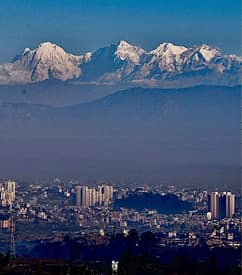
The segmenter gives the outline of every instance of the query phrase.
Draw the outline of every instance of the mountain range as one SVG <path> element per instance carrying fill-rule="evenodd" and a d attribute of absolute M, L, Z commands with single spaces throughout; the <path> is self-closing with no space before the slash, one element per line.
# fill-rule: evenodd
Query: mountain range
<path fill-rule="evenodd" d="M 15 56 L 11 62 L 0 65 L 0 84 L 19 84 L 34 83 L 49 80 L 71 81 L 77 84 L 114 85 L 126 84 L 131 86 L 174 87 L 182 87 L 200 85 L 220 85 L 231 86 L 240 85 L 241 79 L 242 57 L 234 55 L 225 55 L 218 49 L 205 44 L 189 48 L 182 46 L 178 46 L 171 43 L 162 43 L 155 49 L 150 51 L 146 51 L 140 47 L 122 40 L 109 46 L 101 48 L 95 51 L 86 53 L 82 55 L 76 55 L 68 53 L 62 48 L 57 45 L 50 42 L 41 43 L 37 48 L 33 49 L 26 48 L 19 54 Z"/>

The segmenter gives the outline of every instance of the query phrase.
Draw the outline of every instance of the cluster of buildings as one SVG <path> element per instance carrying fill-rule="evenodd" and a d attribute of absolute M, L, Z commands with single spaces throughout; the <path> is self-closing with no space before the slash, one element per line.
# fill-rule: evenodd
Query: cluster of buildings
<path fill-rule="evenodd" d="M 235 212 L 235 194 L 234 194 L 230 192 L 213 192 L 208 195 L 208 211 L 207 215 L 208 219 L 217 219 L 221 220 L 225 218 L 232 218 Z"/>
<path fill-rule="evenodd" d="M 0 207 L 9 209 L 7 213 L 0 213 L 0 228 L 3 229 L 9 229 L 11 225 L 11 217 L 10 212 L 12 209 L 13 205 L 15 201 L 16 181 L 9 180 L 7 181 L 0 182 Z"/>
<path fill-rule="evenodd" d="M 111 204 L 113 200 L 113 187 L 114 186 L 102 184 L 104 185 L 98 185 L 97 188 L 85 186 L 76 186 L 76 205 L 78 208 L 82 207 L 86 208 L 94 206 L 107 206 Z"/>
<path fill-rule="evenodd" d="M 197 245 L 202 239 L 207 240 L 212 247 L 216 245 L 229 245 L 234 247 L 239 245 L 241 230 L 240 206 L 238 202 L 240 194 L 234 194 L 230 192 L 211 192 L 184 188 L 178 189 L 174 186 L 146 186 L 137 188 L 136 186 L 126 186 L 114 187 L 108 183 L 83 185 L 76 181 L 62 181 L 58 179 L 49 182 L 34 184 L 22 183 L 17 185 L 17 195 L 15 199 L 15 191 L 16 185 L 14 181 L 5 181 L 0 184 L 0 228 L 10 228 L 11 208 L 16 222 L 16 233 L 19 241 L 27 239 L 32 240 L 48 237 L 57 234 L 75 234 L 72 232 L 80 232 L 87 235 L 99 234 L 107 236 L 120 232 L 126 232 L 133 228 L 139 232 L 152 231 L 160 236 L 161 245 L 168 246 L 186 246 Z M 128 197 L 132 194 L 142 195 L 149 192 L 162 194 L 175 194 L 180 200 L 190 202 L 193 206 L 193 210 L 178 214 L 161 214 L 155 209 L 148 209 L 140 210 L 128 208 L 119 208 L 115 207 L 116 200 Z M 1 229 L 0 234 L 5 231 Z"/>
<path fill-rule="evenodd" d="M 16 186 L 16 182 L 11 180 L 10 180 L 0 183 L 0 206 L 5 207 L 10 206 L 10 208 L 13 204 L 15 200 L 15 194 Z"/>

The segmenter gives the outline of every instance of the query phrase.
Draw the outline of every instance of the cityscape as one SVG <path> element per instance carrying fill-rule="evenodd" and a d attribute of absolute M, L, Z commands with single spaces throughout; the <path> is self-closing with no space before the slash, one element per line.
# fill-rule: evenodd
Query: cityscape
<path fill-rule="evenodd" d="M 52 241 L 56 239 L 64 239 L 66 235 L 76 236 L 80 234 L 89 236 L 92 242 L 108 242 L 113 234 L 121 233 L 128 236 L 130 230 L 135 229 L 140 233 L 151 231 L 158 237 L 160 246 L 167 247 L 198 247 L 204 241 L 209 248 L 222 247 L 229 247 L 239 250 L 241 241 L 241 195 L 230 192 L 209 192 L 205 190 L 178 189 L 174 186 L 159 186 L 152 188 L 145 186 L 131 188 L 127 187 L 117 187 L 106 183 L 102 183 L 96 186 L 86 185 L 81 185 L 76 182 L 66 182 L 58 178 L 45 184 L 24 184 L 11 180 L 1 181 L 1 212 L 0 220 L 1 236 L 1 246 L 5 253 L 32 253 L 30 248 L 37 241 Z M 143 211 L 136 208 L 130 208 L 129 204 L 119 207 L 117 202 L 136 195 L 142 198 L 146 194 L 159 194 L 161 201 L 160 209 L 153 208 L 149 204 L 143 205 Z M 181 201 L 189 203 L 190 210 L 176 209 L 176 213 L 162 209 L 162 199 L 170 195 L 174 196 Z M 14 239 L 14 250 L 9 240 L 13 241 L 10 237 L 11 233 Z M 12 232 L 13 224 L 14 222 L 14 232 Z"/>

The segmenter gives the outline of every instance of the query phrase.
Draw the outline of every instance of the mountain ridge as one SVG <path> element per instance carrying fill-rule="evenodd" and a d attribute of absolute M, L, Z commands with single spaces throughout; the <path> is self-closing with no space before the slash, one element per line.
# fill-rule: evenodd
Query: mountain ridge
<path fill-rule="evenodd" d="M 124 174 L 126 179 L 157 181 L 163 181 L 175 183 L 193 184 L 200 186 L 207 184 L 226 184 L 230 186 L 238 186 L 240 178 L 240 91 L 239 87 L 201 86 L 197 88 L 171 89 L 166 90 L 149 88 L 136 88 L 123 90 L 92 102 L 56 108 L 39 105 L 24 104 L 0 106 L 0 138 L 1 150 L 0 159 L 3 164 L 2 171 L 16 175 L 27 174 L 59 175 L 63 172 L 66 175 L 96 178 L 105 178 L 108 174 L 112 179 L 124 181 Z"/>
<path fill-rule="evenodd" d="M 173 103 L 174 99 L 176 101 L 186 97 L 182 104 L 187 104 L 187 101 L 190 97 L 192 103 L 193 98 L 199 97 L 196 100 L 197 107 L 200 100 L 203 105 L 205 100 L 210 105 L 215 105 L 219 107 L 219 100 L 226 95 L 230 101 L 235 95 L 239 95 L 240 93 L 241 86 L 228 87 L 199 85 L 191 88 L 182 88 L 178 89 L 172 88 L 166 89 L 152 88 L 136 87 L 120 90 L 89 102 L 77 103 L 70 105 L 57 107 L 45 104 L 29 103 L 23 102 L 11 103 L 13 102 L 0 101 L 0 110 L 3 114 L 5 110 L 10 111 L 11 115 L 15 114 L 17 120 L 19 113 L 25 114 L 20 118 L 24 117 L 28 119 L 31 115 L 32 111 L 34 115 L 36 111 L 45 117 L 47 115 L 44 113 L 50 111 L 50 113 L 59 119 L 60 117 L 69 118 L 76 120 L 80 119 L 79 115 L 84 113 L 84 117 L 89 117 L 96 116 L 98 112 L 110 114 L 118 114 L 122 119 L 122 110 L 126 112 L 129 111 L 136 115 L 137 110 L 139 114 L 149 110 L 149 114 L 154 113 L 152 115 L 155 119 L 160 116 L 163 110 L 163 101 L 170 106 L 175 107 Z M 176 109 L 170 110 L 171 115 L 177 110 Z M 146 106 L 144 110 L 142 106 Z M 145 119 L 144 115 L 141 119 Z M 191 105 L 193 109 L 195 107 Z"/>
<path fill-rule="evenodd" d="M 200 84 L 233 86 L 241 84 L 240 77 L 242 69 L 242 57 L 234 55 L 225 55 L 218 49 L 205 44 L 200 45 L 189 48 L 182 46 L 178 46 L 168 42 L 162 43 L 154 49 L 150 51 L 146 51 L 139 46 L 133 45 L 124 40 L 121 40 L 117 42 L 92 52 L 87 52 L 82 55 L 75 55 L 68 53 L 62 48 L 55 44 L 50 42 L 44 42 L 40 44 L 34 49 L 26 48 L 19 54 L 15 56 L 12 62 L 6 63 L 0 65 L 0 85 L 7 84 L 21 84 L 40 82 L 53 79 L 64 81 L 72 81 L 113 85 L 123 83 L 140 86 L 159 87 L 177 86 L 181 85 L 186 86 L 195 86 Z"/>

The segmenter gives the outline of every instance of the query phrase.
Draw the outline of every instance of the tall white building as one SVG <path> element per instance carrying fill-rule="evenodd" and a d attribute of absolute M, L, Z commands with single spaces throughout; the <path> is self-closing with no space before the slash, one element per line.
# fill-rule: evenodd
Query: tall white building
<path fill-rule="evenodd" d="M 76 202 L 78 207 L 89 207 L 90 205 L 90 195 L 89 188 L 86 186 L 78 186 L 76 190 L 77 190 L 77 197 L 76 195 L 77 199 Z"/>
<path fill-rule="evenodd" d="M 7 186 L 8 198 L 9 202 L 12 203 L 15 201 L 15 195 L 16 185 L 15 181 L 8 180 L 10 181 L 7 182 Z"/>
<path fill-rule="evenodd" d="M 3 207 L 7 206 L 11 206 L 14 202 L 15 200 L 16 182 L 11 180 L 8 180 L 8 181 L 1 183 L 0 184 L 0 203 Z"/>
<path fill-rule="evenodd" d="M 77 207 L 81 207 L 81 186 L 76 186 L 75 190 L 76 194 L 76 205 Z"/>
<path fill-rule="evenodd" d="M 219 193 L 217 192 L 212 192 L 209 197 L 209 210 L 211 213 L 212 218 L 214 219 L 218 218 L 219 214 Z"/>
<path fill-rule="evenodd" d="M 79 207 L 103 206 L 105 206 L 111 203 L 113 199 L 113 187 L 109 185 L 100 185 L 96 188 L 85 186 L 77 186 L 76 189 L 76 206 Z"/>
<path fill-rule="evenodd" d="M 226 197 L 226 217 L 231 218 L 232 218 L 233 214 L 234 216 L 235 210 L 235 195 L 230 192 L 227 192 Z"/>

